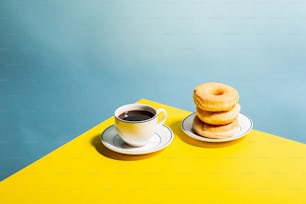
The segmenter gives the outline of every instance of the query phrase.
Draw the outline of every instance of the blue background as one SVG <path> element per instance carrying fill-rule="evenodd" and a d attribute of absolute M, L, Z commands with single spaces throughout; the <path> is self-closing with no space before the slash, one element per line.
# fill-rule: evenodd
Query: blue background
<path fill-rule="evenodd" d="M 258 1 L 238 0 L 192 0 L 188 1 L 172 0 L 158 0 L 154 1 L 138 0 L 62 0 L 0 0 L 0 180 L 8 176 L 72 139 L 111 116 L 117 106 L 145 98 L 191 111 L 195 110 L 192 97 L 194 86 L 207 81 L 216 81 L 231 85 L 239 91 L 242 112 L 252 118 L 256 129 L 301 142 L 306 144 L 306 96 L 305 92 L 306 84 L 305 76 L 306 56 L 306 2 L 300 0 Z"/>

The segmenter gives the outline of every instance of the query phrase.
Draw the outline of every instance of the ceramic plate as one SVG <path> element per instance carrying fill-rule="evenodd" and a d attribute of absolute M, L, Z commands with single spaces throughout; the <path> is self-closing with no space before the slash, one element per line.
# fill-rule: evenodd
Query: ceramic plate
<path fill-rule="evenodd" d="M 146 154 L 158 151 L 164 148 L 170 144 L 172 142 L 173 138 L 173 134 L 172 130 L 168 127 L 164 125 L 160 127 L 153 137 L 152 137 L 146 145 L 139 147 L 134 147 L 129 145 L 123 141 L 117 133 L 116 129 L 114 125 L 113 125 L 104 130 L 104 131 L 101 136 L 101 140 L 102 142 L 105 146 L 106 147 L 111 150 L 119 153 L 133 155 L 137 155 Z"/>
<path fill-rule="evenodd" d="M 196 115 L 196 113 L 192 113 L 184 119 L 181 126 L 183 131 L 189 136 L 197 140 L 208 142 L 225 142 L 235 140 L 240 138 L 248 134 L 251 130 L 253 126 L 253 123 L 251 119 L 250 119 L 246 116 L 240 113 L 238 117 L 238 121 L 240 126 L 240 132 L 237 134 L 233 136 L 227 138 L 219 139 L 208 138 L 201 136 L 197 134 L 192 131 L 192 125 L 194 118 Z"/>

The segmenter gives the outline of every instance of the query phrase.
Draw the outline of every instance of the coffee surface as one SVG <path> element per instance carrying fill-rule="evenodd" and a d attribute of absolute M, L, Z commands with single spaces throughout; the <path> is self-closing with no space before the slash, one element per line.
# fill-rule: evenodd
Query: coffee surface
<path fill-rule="evenodd" d="M 133 110 L 125 112 L 124 112 L 119 115 L 119 118 L 123 120 L 130 121 L 143 121 L 151 118 L 155 115 L 154 114 L 148 111 L 142 110 Z"/>

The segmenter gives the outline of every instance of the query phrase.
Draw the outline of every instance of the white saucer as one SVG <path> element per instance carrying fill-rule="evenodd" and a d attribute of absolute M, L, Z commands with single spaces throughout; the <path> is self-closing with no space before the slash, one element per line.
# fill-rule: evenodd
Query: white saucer
<path fill-rule="evenodd" d="M 248 134 L 251 130 L 253 126 L 253 123 L 251 119 L 250 119 L 246 116 L 240 113 L 238 117 L 238 121 L 240 126 L 240 132 L 237 134 L 233 136 L 226 138 L 219 139 L 209 138 L 204 137 L 197 134 L 192 131 L 192 126 L 194 118 L 196 115 L 196 113 L 192 113 L 184 119 L 181 126 L 183 131 L 189 136 L 197 140 L 208 142 L 225 142 L 235 140 L 240 138 Z"/>
<path fill-rule="evenodd" d="M 123 141 L 117 133 L 116 129 L 114 125 L 112 125 L 103 131 L 101 138 L 102 143 L 109 149 L 116 152 L 124 154 L 135 155 L 139 155 L 151 153 L 158 151 L 164 148 L 170 144 L 172 142 L 173 138 L 173 134 L 172 130 L 168 127 L 164 125 L 160 127 L 153 137 L 152 137 L 146 145 L 139 147 L 134 147 L 129 145 Z"/>

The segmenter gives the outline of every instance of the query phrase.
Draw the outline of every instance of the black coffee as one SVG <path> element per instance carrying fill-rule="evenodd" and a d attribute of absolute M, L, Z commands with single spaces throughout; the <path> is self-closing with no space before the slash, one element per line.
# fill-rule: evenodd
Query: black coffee
<path fill-rule="evenodd" d="M 154 115 L 154 114 L 148 111 L 142 110 L 130 110 L 132 111 L 125 112 L 120 114 L 119 117 L 120 119 L 128 121 L 141 121 L 149 119 L 153 117 Z"/>

